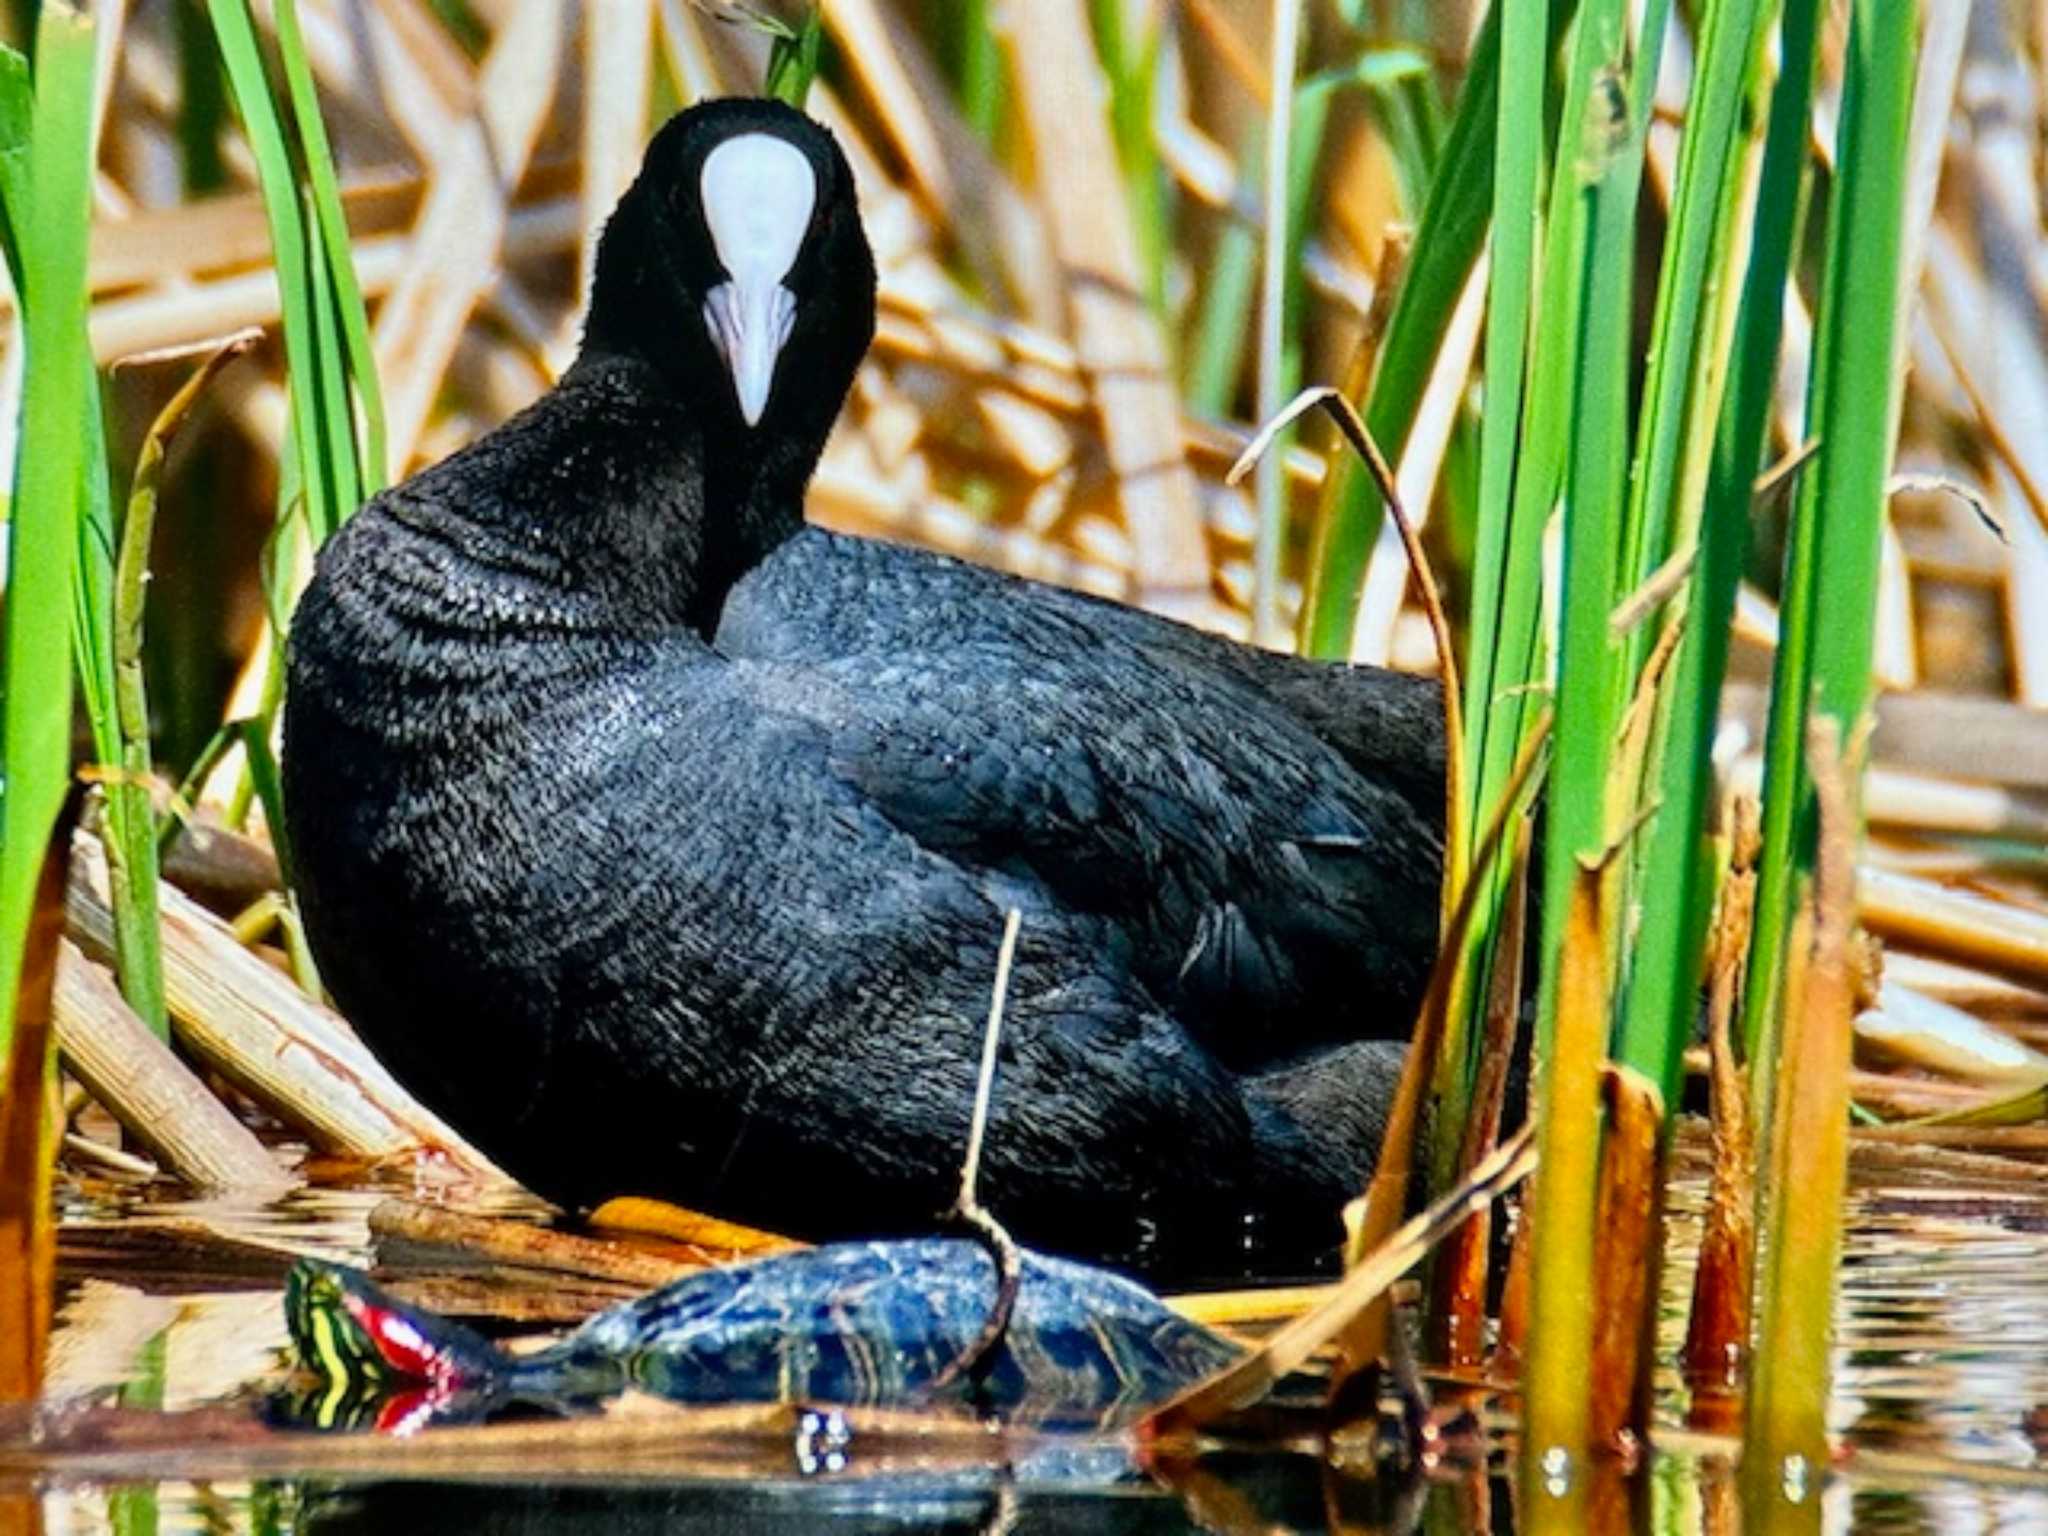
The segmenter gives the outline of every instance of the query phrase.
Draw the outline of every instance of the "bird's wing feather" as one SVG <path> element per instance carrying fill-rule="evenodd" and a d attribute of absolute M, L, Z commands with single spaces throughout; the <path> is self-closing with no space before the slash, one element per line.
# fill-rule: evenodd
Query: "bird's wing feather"
<path fill-rule="evenodd" d="M 1441 692 L 1435 680 L 1376 668 L 1315 661 L 1253 647 L 1132 607 L 905 546 L 810 529 L 785 543 L 737 585 L 727 599 L 718 631 L 719 648 L 734 656 L 817 662 L 846 656 L 981 643 L 1007 645 L 1028 656 L 1111 650 L 1180 673 L 1251 687 L 1362 773 L 1399 792 L 1428 820 L 1442 820 L 1445 762 Z"/>
<path fill-rule="evenodd" d="M 1365 779 L 1286 714 L 1228 680 L 1172 672 L 1136 656 L 1072 654 L 1024 659 L 1005 647 L 967 645 L 942 652 L 844 659 L 816 669 L 841 686 L 828 756 L 833 771 L 921 845 L 965 866 L 1029 879 L 1060 906 L 1105 918 L 1146 986 L 1229 1060 L 1260 1062 L 1329 1036 L 1405 1032 L 1410 1021 L 1399 1006 L 1373 1014 L 1374 1004 L 1412 1000 L 1432 950 L 1438 833 L 1398 795 Z"/>

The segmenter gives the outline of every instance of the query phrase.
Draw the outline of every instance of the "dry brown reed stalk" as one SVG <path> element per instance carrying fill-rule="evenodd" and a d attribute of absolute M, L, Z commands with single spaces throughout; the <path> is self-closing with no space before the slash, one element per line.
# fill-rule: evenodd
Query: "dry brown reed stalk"
<path fill-rule="evenodd" d="M 1925 1122 L 1988 1108 L 2004 1101 L 2005 1094 L 1988 1092 L 1981 1087 L 1891 1072 L 1858 1068 L 1850 1073 L 1851 1097 L 1860 1108 L 1898 1121 Z"/>
<path fill-rule="evenodd" d="M 380 375 L 386 382 L 385 400 L 392 468 L 407 466 L 425 430 L 430 407 L 476 305 L 495 280 L 513 190 L 533 152 L 559 74 L 566 10 L 561 0 L 529 0 L 506 15 L 477 76 L 474 111 L 457 116 L 443 141 L 430 146 L 426 198 L 409 242 L 406 271 L 377 313 L 373 329 Z"/>
<path fill-rule="evenodd" d="M 997 1285 L 989 1313 L 977 1335 L 931 1379 L 933 1392 L 964 1376 L 974 1380 L 1007 1332 L 1020 1287 L 1022 1252 L 1011 1234 L 981 1203 L 977 1189 L 994 1085 L 1003 1020 L 1022 919 L 1021 910 L 1013 906 L 1006 914 L 998 954 L 958 1190 L 949 1217 L 981 1244 L 995 1265 Z"/>
<path fill-rule="evenodd" d="M 1268 104 L 1270 82 L 1257 53 L 1246 40 L 1220 0 L 1183 0 L 1183 13 L 1199 32 L 1207 54 L 1223 66 L 1241 88 L 1263 110 Z"/>
<path fill-rule="evenodd" d="M 60 1159 L 119 1179 L 123 1178 L 146 1183 L 163 1176 L 161 1167 L 149 1158 L 131 1153 L 78 1132 L 66 1131 L 60 1141 Z"/>
<path fill-rule="evenodd" d="M 1856 881 L 1861 918 L 1871 931 L 1882 937 L 2025 982 L 2048 982 L 2048 919 L 2004 901 L 1863 864 Z"/>
<path fill-rule="evenodd" d="M 1858 1053 L 2013 1094 L 2029 1093 L 2048 1084 L 2048 1059 L 2004 1028 L 1967 1011 L 1924 994 L 1886 973 L 1856 1023 Z"/>
<path fill-rule="evenodd" d="M 1531 1278 L 1535 1229 L 1529 1200 L 1526 1193 L 1517 1207 L 1506 1268 L 1502 1282 L 1493 1352 L 1488 1361 L 1488 1376 L 1497 1381 L 1519 1380 L 1528 1331 L 1531 1300 Z"/>
<path fill-rule="evenodd" d="M 1872 825 L 1971 836 L 2048 841 L 2048 800 L 2039 795 L 1890 767 L 1874 766 L 1867 775 L 1864 796 L 1866 818 Z"/>
<path fill-rule="evenodd" d="M 437 1256 L 626 1284 L 647 1290 L 662 1285 L 726 1256 L 710 1250 L 684 1258 L 668 1256 L 618 1242 L 577 1236 L 522 1221 L 484 1217 L 392 1198 L 373 1207 L 369 1219 L 370 1232 L 382 1253 L 405 1249 L 408 1259 Z"/>
<path fill-rule="evenodd" d="M 1872 742 L 1873 760 L 1893 768 L 2031 790 L 2048 789 L 2048 711 L 1986 696 L 1923 691 L 1878 694 L 1875 707 L 1876 727 Z M 1726 691 L 1726 717 L 1755 735 L 1761 729 L 1765 700 L 1761 688 L 1736 681 Z"/>
<path fill-rule="evenodd" d="M 1852 1134 L 1852 1144 L 1924 1146 L 2030 1158 L 2048 1157 L 2048 1125 L 2008 1126 L 1982 1126 L 1924 1123 L 1856 1127 Z"/>
<path fill-rule="evenodd" d="M 1951 962 L 1894 949 L 1886 953 L 1885 975 L 1929 997 L 1964 1008 L 1983 1018 L 2024 1020 L 2029 1016 L 2048 1016 L 2048 991 L 2023 985 L 2002 976 Z"/>
<path fill-rule="evenodd" d="M 1697 544 L 1688 544 L 1678 550 L 1615 608 L 1610 618 L 1610 629 L 1618 636 L 1634 630 L 1684 587 L 1692 572 L 1698 553 Z"/>
<path fill-rule="evenodd" d="M 1488 256 L 1483 249 L 1472 265 L 1432 367 L 1400 460 L 1398 478 L 1405 504 L 1416 512 L 1411 520 L 1419 533 L 1428 517 L 1464 408 L 1482 333 L 1488 277 Z M 1404 542 L 1397 536 L 1389 540 L 1384 530 L 1368 562 L 1351 647 L 1352 660 L 1386 663 L 1395 659 L 1394 639 L 1404 614 L 1411 577 Z"/>
<path fill-rule="evenodd" d="M 1974 414 L 1976 427 L 1988 447 L 2013 478 L 2025 502 L 2044 530 L 2048 532 L 2048 495 L 2035 478 L 2026 456 L 2019 450 L 1975 376 L 1949 326 L 1932 317 L 1929 326 Z"/>
<path fill-rule="evenodd" d="M 1167 349 L 1143 297 L 1144 282 L 1116 152 L 1099 105 L 1106 92 L 1081 0 L 1040 0 L 1028 19 L 1013 15 L 1004 31 L 1046 201 L 1055 249 L 1068 277 L 1068 300 L 1076 352 L 1088 377 L 1125 524 L 1135 544 L 1138 596 L 1192 615 L 1211 605 L 1209 560 L 1190 474 L 1180 448 L 1179 407 L 1166 371 Z"/>
<path fill-rule="evenodd" d="M 1513 1189 L 1536 1165 L 1531 1129 L 1525 1128 L 1506 1141 L 1474 1172 L 1351 1267 L 1322 1303 L 1271 1336 L 1243 1358 L 1182 1393 L 1143 1420 L 1141 1434 L 1151 1441 L 1191 1434 L 1221 1414 L 1243 1408 L 1260 1399 L 1283 1377 L 1300 1367 L 1385 1294 L 1387 1288 L 1476 1209 Z"/>
<path fill-rule="evenodd" d="M 201 1190 L 236 1190 L 258 1195 L 279 1193 L 295 1183 L 257 1139 L 131 1010 L 108 971 L 90 962 L 67 940 L 57 968 L 54 1010 L 58 1044 L 66 1068 L 166 1172 Z"/>

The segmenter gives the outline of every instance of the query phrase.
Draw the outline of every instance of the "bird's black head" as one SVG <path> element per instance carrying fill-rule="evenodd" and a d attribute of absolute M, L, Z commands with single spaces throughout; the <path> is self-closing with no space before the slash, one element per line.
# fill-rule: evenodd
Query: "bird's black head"
<path fill-rule="evenodd" d="M 770 100 L 727 99 L 686 109 L 661 128 L 600 240 L 584 355 L 629 357 L 654 366 L 716 432 L 769 434 L 815 453 L 836 417 L 875 327 L 875 268 L 859 217 L 851 168 L 832 135 L 802 112 Z"/>

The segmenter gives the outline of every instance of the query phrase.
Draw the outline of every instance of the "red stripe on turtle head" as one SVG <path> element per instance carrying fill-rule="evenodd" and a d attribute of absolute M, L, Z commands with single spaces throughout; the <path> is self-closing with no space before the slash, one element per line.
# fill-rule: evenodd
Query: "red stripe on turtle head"
<path fill-rule="evenodd" d="M 456 1375 L 455 1363 L 446 1351 L 429 1340 L 402 1311 L 378 1305 L 352 1293 L 344 1295 L 346 1310 L 387 1369 L 397 1375 L 421 1381 L 444 1381 Z"/>

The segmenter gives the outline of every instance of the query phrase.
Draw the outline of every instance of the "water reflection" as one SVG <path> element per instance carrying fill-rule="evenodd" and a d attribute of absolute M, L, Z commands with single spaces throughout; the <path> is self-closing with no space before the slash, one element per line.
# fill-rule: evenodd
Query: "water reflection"
<path fill-rule="evenodd" d="M 1977 1483 L 1963 1478 L 1887 1481 L 1838 1472 L 1798 1505 L 1743 1486 L 1728 1466 L 1662 1457 L 1632 1477 L 1609 1468 L 1590 1475 L 1561 1498 L 1533 1497 L 1507 1474 L 1503 1457 L 1489 1469 L 1414 1481 L 1350 1479 L 1308 1454 L 1241 1451 L 1163 1480 L 1078 1467 L 1070 1478 L 1022 1466 L 801 1477 L 793 1471 L 727 1479 L 636 1477 L 626 1480 L 300 1479 L 60 1485 L 35 1494 L 0 1483 L 0 1536 L 111 1532 L 134 1536 L 397 1536 L 414 1532 L 474 1532 L 486 1536 L 637 1536 L 641 1533 L 872 1532 L 1174 1532 L 1343 1533 L 1347 1536 L 1670 1536 L 1783 1536 L 1936 1531 L 2028 1532 L 2048 1529 L 2048 1489 Z"/>

